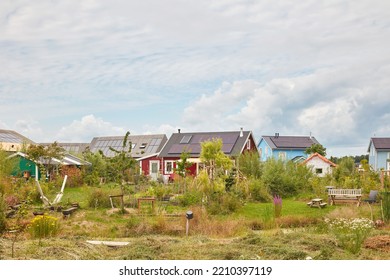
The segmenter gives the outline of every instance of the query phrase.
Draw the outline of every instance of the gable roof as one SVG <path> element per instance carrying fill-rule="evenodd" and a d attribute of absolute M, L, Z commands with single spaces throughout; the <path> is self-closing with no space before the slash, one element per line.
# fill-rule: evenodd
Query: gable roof
<path fill-rule="evenodd" d="M 67 154 L 65 154 L 61 161 L 60 160 L 56 158 L 52 158 L 52 164 L 57 165 L 57 164 L 68 165 L 75 165 L 80 166 L 87 165 L 91 165 L 91 163 L 82 159 L 79 158 L 73 155 Z M 17 152 L 13 154 L 8 157 L 11 158 L 17 156 L 19 156 L 28 159 L 28 157 L 25 153 L 21 152 Z M 37 163 L 43 163 L 43 164 L 47 163 L 47 160 L 41 158 Z"/>
<path fill-rule="evenodd" d="M 380 137 L 376 138 L 371 138 L 371 139 L 368 151 L 370 149 L 371 143 L 373 144 L 376 150 L 390 150 L 390 137 Z"/>
<path fill-rule="evenodd" d="M 129 135 L 127 140 L 132 143 L 132 149 L 130 154 L 134 158 L 138 158 L 143 157 L 159 152 L 164 145 L 168 140 L 165 134 L 153 134 L 151 135 Z M 110 147 L 120 151 L 123 150 L 123 141 L 125 136 L 107 136 L 103 137 L 94 137 L 90 145 L 90 152 L 97 152 L 101 150 L 105 156 L 110 157 L 114 156 L 116 154 L 110 150 Z"/>
<path fill-rule="evenodd" d="M 84 152 L 90 144 L 91 143 L 69 143 L 57 142 L 58 145 L 64 149 L 67 153 L 80 154 Z M 39 143 L 44 146 L 48 146 L 52 144 L 53 143 Z"/>
<path fill-rule="evenodd" d="M 188 151 L 191 157 L 199 157 L 201 152 L 201 142 L 208 141 L 217 138 L 222 139 L 223 145 L 222 150 L 226 155 L 231 156 L 236 156 L 240 155 L 245 147 L 245 145 L 250 137 L 253 137 L 252 132 L 248 131 L 230 131 L 226 132 L 199 132 L 177 133 L 173 133 L 159 154 L 159 157 L 163 158 L 166 157 L 179 157 L 183 151 Z"/>
<path fill-rule="evenodd" d="M 323 156 L 318 153 L 315 153 L 313 154 L 304 161 L 303 164 L 307 164 L 310 161 L 316 157 L 317 157 L 323 161 L 327 163 L 333 167 L 336 167 L 337 165 Z"/>
<path fill-rule="evenodd" d="M 33 141 L 22 135 L 12 130 L 10 130 L 0 129 L 0 143 L 7 143 L 24 144 L 22 143 L 31 144 L 35 144 Z"/>
<path fill-rule="evenodd" d="M 282 136 L 276 135 L 274 136 L 262 136 L 263 140 L 268 144 L 270 148 L 275 149 L 297 149 L 301 150 L 302 149 L 304 150 L 310 147 L 314 144 L 319 144 L 319 143 L 314 137 L 310 136 Z"/>

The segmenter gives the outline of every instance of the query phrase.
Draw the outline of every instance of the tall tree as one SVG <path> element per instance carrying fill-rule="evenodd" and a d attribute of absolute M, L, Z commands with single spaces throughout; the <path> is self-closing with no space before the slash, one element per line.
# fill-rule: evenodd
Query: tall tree
<path fill-rule="evenodd" d="M 65 150 L 56 142 L 55 142 L 47 146 L 39 145 L 30 145 L 27 149 L 26 153 L 28 158 L 32 160 L 37 163 L 41 169 L 46 164 L 46 172 L 47 177 L 51 178 L 50 174 L 53 174 L 55 166 L 52 165 L 53 159 L 62 160 L 65 154 Z"/>
<path fill-rule="evenodd" d="M 177 173 L 180 177 L 185 178 L 189 172 L 189 168 L 191 167 L 192 163 L 191 164 L 188 160 L 190 156 L 190 154 L 188 151 L 184 150 L 181 154 L 180 157 L 180 161 L 179 159 L 176 163 L 176 166 L 175 173 Z"/>
<path fill-rule="evenodd" d="M 201 143 L 201 150 L 200 159 L 204 164 L 207 172 L 211 180 L 214 180 L 218 171 L 229 170 L 233 165 L 232 161 L 222 150 L 223 144 L 222 139 L 218 138 L 214 138 L 209 141 L 205 141 Z"/>
<path fill-rule="evenodd" d="M 109 159 L 109 165 L 108 167 L 111 174 L 110 174 L 113 180 L 120 185 L 121 191 L 123 195 L 123 188 L 124 182 L 129 179 L 130 170 L 136 166 L 136 162 L 131 155 L 132 147 L 132 142 L 127 140 L 131 132 L 127 132 L 124 138 L 122 145 L 122 149 L 118 150 L 111 147 L 109 147 L 111 151 L 113 151 L 115 155 Z"/>
<path fill-rule="evenodd" d="M 323 156 L 326 156 L 326 148 L 321 145 L 322 144 L 313 144 L 312 146 L 307 148 L 305 151 L 305 153 L 309 155 L 312 154 L 317 153 Z"/>

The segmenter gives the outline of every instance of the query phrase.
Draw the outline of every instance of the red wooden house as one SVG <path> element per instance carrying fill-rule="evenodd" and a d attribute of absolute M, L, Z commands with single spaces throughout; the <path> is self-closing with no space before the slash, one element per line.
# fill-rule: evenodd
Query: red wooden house
<path fill-rule="evenodd" d="M 151 156 L 140 159 L 140 164 L 145 175 L 149 175 L 153 178 L 158 178 L 159 175 L 163 175 L 163 178 L 167 179 L 169 177 L 173 178 L 176 163 L 180 158 L 181 154 L 185 151 L 189 153 L 190 157 L 188 161 L 193 163 L 189 169 L 190 175 L 194 176 L 198 174 L 201 166 L 200 155 L 202 142 L 218 138 L 222 139 L 223 145 L 222 149 L 225 154 L 234 160 L 236 158 L 246 151 L 258 151 L 255 140 L 251 131 L 247 131 L 239 130 L 240 131 L 216 132 L 201 132 L 173 133 L 160 152 Z"/>

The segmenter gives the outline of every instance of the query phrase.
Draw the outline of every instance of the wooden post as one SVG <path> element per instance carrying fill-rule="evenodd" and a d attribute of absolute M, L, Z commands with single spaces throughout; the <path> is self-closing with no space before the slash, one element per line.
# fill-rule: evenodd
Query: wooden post
<path fill-rule="evenodd" d="M 188 236 L 189 230 L 189 219 L 186 219 L 186 236 Z"/>

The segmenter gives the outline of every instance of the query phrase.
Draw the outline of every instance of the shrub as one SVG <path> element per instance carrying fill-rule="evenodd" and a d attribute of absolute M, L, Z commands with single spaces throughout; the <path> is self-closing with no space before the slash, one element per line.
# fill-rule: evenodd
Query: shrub
<path fill-rule="evenodd" d="M 249 181 L 249 191 L 252 199 L 256 201 L 263 202 L 270 202 L 272 199 L 272 197 L 269 192 L 267 188 L 264 184 L 262 180 L 256 179 L 254 179 Z"/>
<path fill-rule="evenodd" d="M 387 192 L 383 192 L 381 193 L 382 197 L 383 205 L 383 214 L 385 222 L 390 222 L 390 193 L 388 190 Z"/>
<path fill-rule="evenodd" d="M 263 168 L 262 164 L 259 159 L 259 155 L 255 152 L 244 152 L 238 159 L 239 170 L 243 173 L 242 174 L 248 178 L 253 178 L 257 179 L 261 178 L 263 170 L 261 169 Z"/>
<path fill-rule="evenodd" d="M 268 160 L 264 165 L 264 169 L 262 179 L 265 185 L 270 191 L 273 195 L 277 194 L 286 197 L 290 197 L 308 188 L 309 184 L 309 179 L 313 176 L 311 171 L 305 166 L 301 165 L 297 165 L 291 161 L 287 162 L 284 162 L 280 160 L 276 160 L 272 158 Z"/>
<path fill-rule="evenodd" d="M 4 232 L 6 228 L 6 216 L 5 214 L 7 207 L 2 194 L 0 194 L 0 234 Z"/>
<path fill-rule="evenodd" d="M 371 220 L 364 218 L 360 218 L 348 219 L 340 218 L 338 219 L 330 220 L 328 219 L 324 221 L 328 224 L 330 230 L 335 236 L 340 243 L 341 247 L 345 249 L 354 254 L 356 254 L 360 252 L 362 244 L 369 235 L 374 226 L 373 222 Z"/>
<path fill-rule="evenodd" d="M 271 229 L 276 227 L 275 219 L 274 214 L 274 210 L 272 206 L 270 205 L 266 205 L 262 214 L 261 219 L 263 227 L 263 229 Z"/>
<path fill-rule="evenodd" d="M 59 226 L 58 219 L 52 216 L 46 215 L 39 215 L 34 218 L 31 222 L 29 227 L 32 237 L 42 239 L 42 238 L 51 237 L 55 236 L 58 232 L 59 230 Z"/>
<path fill-rule="evenodd" d="M 207 211 L 212 215 L 227 215 L 232 213 L 236 211 L 242 206 L 242 202 L 241 201 L 238 197 L 233 194 L 229 193 L 225 193 L 221 195 L 219 193 L 212 196 L 211 195 L 211 199 L 209 199 L 207 207 Z"/>
<path fill-rule="evenodd" d="M 107 208 L 111 207 L 110 201 L 109 199 L 109 195 L 101 190 L 102 189 L 96 189 L 89 195 L 88 202 L 88 206 L 92 208 Z"/>
<path fill-rule="evenodd" d="M 5 198 L 5 202 L 7 206 L 12 206 L 10 207 L 17 205 L 19 202 L 19 200 L 17 196 L 13 195 L 9 195 Z"/>
<path fill-rule="evenodd" d="M 67 179 L 66 186 L 69 187 L 78 187 L 82 185 L 83 183 L 82 171 L 79 168 L 70 166 L 63 166 L 61 169 L 61 173 L 62 177 L 61 184 L 62 185 L 63 178 L 66 174 L 68 176 Z"/>
<path fill-rule="evenodd" d="M 274 208 L 275 218 L 279 218 L 281 216 L 282 206 L 282 199 L 281 197 L 276 195 L 273 200 Z"/>
<path fill-rule="evenodd" d="M 183 196 L 178 197 L 178 202 L 179 200 L 180 205 L 185 207 L 187 206 L 200 204 L 202 202 L 203 194 L 201 191 L 195 190 L 189 190 L 182 195 Z"/>

